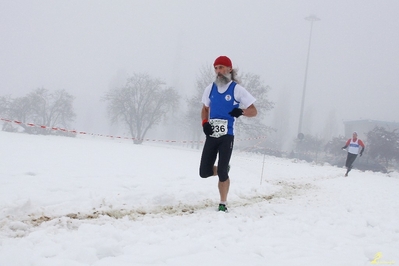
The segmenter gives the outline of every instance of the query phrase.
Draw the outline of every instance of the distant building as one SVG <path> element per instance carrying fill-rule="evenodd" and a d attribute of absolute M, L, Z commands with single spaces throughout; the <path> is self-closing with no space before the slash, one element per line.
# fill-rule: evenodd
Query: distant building
<path fill-rule="evenodd" d="M 399 130 L 399 123 L 397 122 L 390 122 L 375 120 L 370 120 L 364 119 L 366 120 L 360 120 L 344 121 L 345 133 L 345 137 L 351 137 L 353 132 L 356 131 L 358 134 L 359 138 L 361 138 L 365 139 L 367 135 L 368 132 L 372 130 L 376 127 L 383 127 L 385 130 L 390 131 L 397 129 Z"/>

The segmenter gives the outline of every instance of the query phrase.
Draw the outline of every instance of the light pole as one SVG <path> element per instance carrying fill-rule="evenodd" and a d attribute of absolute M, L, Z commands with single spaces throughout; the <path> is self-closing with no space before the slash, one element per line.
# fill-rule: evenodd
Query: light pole
<path fill-rule="evenodd" d="M 304 136 L 302 132 L 302 124 L 304 107 L 304 103 L 306 90 L 307 78 L 308 66 L 309 62 L 309 58 L 311 42 L 312 34 L 313 22 L 321 20 L 314 15 L 311 15 L 307 17 L 304 19 L 307 20 L 311 22 L 311 23 L 308 48 L 307 59 L 306 63 L 305 74 L 303 90 L 301 106 L 300 112 L 300 116 L 298 130 L 298 137 L 299 139 L 303 139 Z"/>

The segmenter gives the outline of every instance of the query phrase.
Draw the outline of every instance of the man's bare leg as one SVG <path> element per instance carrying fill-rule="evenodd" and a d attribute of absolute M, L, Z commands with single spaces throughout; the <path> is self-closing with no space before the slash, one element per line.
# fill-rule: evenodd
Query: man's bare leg
<path fill-rule="evenodd" d="M 227 197 L 229 189 L 230 184 L 230 180 L 228 178 L 226 181 L 222 182 L 219 181 L 218 186 L 219 191 L 220 195 L 220 202 L 227 202 Z"/>
<path fill-rule="evenodd" d="M 217 166 L 213 166 L 213 176 L 216 176 L 217 174 Z"/>

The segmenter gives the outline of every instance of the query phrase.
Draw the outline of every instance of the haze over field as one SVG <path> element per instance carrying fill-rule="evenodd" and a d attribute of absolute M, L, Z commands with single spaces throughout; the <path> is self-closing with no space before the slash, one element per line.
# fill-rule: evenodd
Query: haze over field
<path fill-rule="evenodd" d="M 328 123 L 334 125 L 331 130 L 334 135 L 343 134 L 343 120 L 370 119 L 389 121 L 398 121 L 399 75 L 399 36 L 397 32 L 399 25 L 399 2 L 395 0 L 371 1 L 318 0 L 248 1 L 187 1 L 183 0 L 113 1 L 76 0 L 68 1 L 39 0 L 35 1 L 11 1 L 1 0 L 0 5 L 0 95 L 22 96 L 36 88 L 43 87 L 49 90 L 64 89 L 76 97 L 75 104 L 77 119 L 74 128 L 85 131 L 108 134 L 112 130 L 106 117 L 105 103 L 99 100 L 108 89 L 123 84 L 131 73 L 148 73 L 152 76 L 161 79 L 184 95 L 189 96 L 193 94 L 198 71 L 201 67 L 212 64 L 218 55 L 228 55 L 241 73 L 248 72 L 260 75 L 265 84 L 271 86 L 270 99 L 276 103 L 275 109 L 264 118 L 274 127 L 273 118 L 276 112 L 286 114 L 284 131 L 289 131 L 288 136 L 296 137 L 304 79 L 310 28 L 310 22 L 303 19 L 312 14 L 321 19 L 313 24 L 305 104 L 304 133 L 321 134 Z M 181 102 L 181 110 L 185 110 L 185 103 Z"/>

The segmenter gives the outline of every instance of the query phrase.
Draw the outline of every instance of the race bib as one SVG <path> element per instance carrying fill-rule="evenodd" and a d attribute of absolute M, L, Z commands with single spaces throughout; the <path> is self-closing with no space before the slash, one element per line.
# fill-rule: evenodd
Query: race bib
<path fill-rule="evenodd" d="M 228 123 L 228 121 L 227 120 L 219 119 L 210 119 L 209 122 L 212 127 L 213 131 L 213 134 L 209 136 L 216 138 L 218 138 L 222 136 L 227 134 L 228 128 L 227 129 Z"/>

